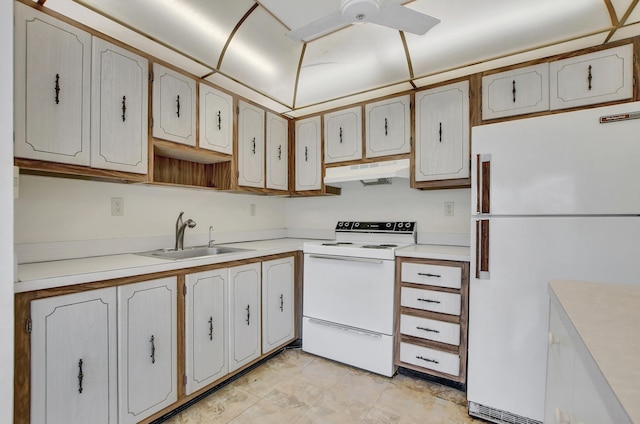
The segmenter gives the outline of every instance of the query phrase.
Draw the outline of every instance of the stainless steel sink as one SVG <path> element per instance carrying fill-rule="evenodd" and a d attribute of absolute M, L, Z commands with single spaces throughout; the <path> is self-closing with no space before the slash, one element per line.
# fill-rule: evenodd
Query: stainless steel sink
<path fill-rule="evenodd" d="M 198 246 L 194 247 L 186 248 L 184 250 L 164 249 L 135 253 L 144 256 L 175 260 L 211 256 L 252 250 L 253 249 L 248 249 L 220 246 Z"/>

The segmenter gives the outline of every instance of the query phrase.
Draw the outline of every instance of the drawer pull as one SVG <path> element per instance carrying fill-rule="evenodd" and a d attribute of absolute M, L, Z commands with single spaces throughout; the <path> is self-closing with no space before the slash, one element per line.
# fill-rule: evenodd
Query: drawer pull
<path fill-rule="evenodd" d="M 421 356 L 416 356 L 416 359 L 419 359 L 428 362 L 432 363 L 439 364 L 439 361 L 433 359 L 425 358 Z"/>
<path fill-rule="evenodd" d="M 431 332 L 439 334 L 440 332 L 440 331 L 428 328 L 421 327 L 417 326 L 416 329 L 428 332 Z"/>
<path fill-rule="evenodd" d="M 433 303 L 440 304 L 441 302 L 441 301 L 429 299 L 418 298 L 417 300 L 420 301 L 429 303 Z"/>
<path fill-rule="evenodd" d="M 422 276 L 429 277 L 441 278 L 441 275 L 429 273 L 423 273 L 419 272 L 418 275 Z"/>

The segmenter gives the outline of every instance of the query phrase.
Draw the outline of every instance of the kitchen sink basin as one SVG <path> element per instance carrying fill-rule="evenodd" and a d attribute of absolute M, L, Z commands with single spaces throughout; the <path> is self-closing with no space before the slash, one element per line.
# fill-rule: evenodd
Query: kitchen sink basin
<path fill-rule="evenodd" d="M 136 253 L 139 255 L 158 258 L 175 260 L 211 256 L 245 251 L 249 251 L 252 249 L 248 249 L 220 246 L 197 246 L 195 247 L 186 248 L 183 250 L 176 250 L 168 248 Z"/>

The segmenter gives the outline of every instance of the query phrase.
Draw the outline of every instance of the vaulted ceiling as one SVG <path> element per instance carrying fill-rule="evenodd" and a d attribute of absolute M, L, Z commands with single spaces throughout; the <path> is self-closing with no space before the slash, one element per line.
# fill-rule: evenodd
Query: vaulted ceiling
<path fill-rule="evenodd" d="M 640 7 L 637 0 L 418 0 L 386 0 L 435 17 L 442 21 L 424 35 L 416 35 L 369 23 L 350 25 L 308 42 L 294 41 L 286 36 L 288 32 L 340 7 L 339 0 L 38 0 L 48 7 L 207 80 L 280 113 L 295 117 L 418 87 L 477 72 L 626 38 L 640 34 Z"/>

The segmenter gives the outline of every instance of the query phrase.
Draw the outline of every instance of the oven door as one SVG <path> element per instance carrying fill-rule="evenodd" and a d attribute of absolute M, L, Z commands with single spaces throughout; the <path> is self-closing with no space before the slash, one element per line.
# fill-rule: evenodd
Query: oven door
<path fill-rule="evenodd" d="M 303 316 L 340 324 L 347 326 L 389 335 L 393 334 L 395 260 L 387 260 L 319 254 L 304 254 L 304 263 Z"/>

